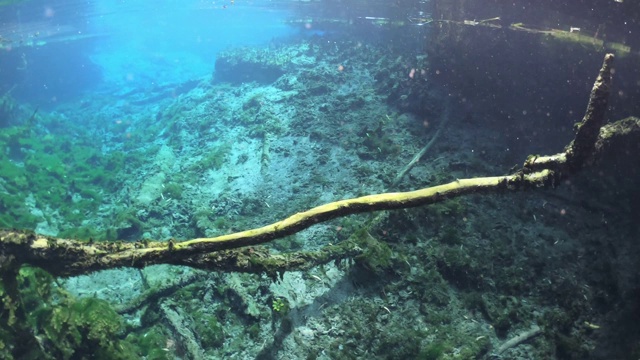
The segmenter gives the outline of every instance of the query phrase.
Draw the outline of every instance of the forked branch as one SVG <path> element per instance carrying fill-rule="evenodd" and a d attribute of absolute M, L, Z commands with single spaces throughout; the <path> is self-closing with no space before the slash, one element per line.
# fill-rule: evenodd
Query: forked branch
<path fill-rule="evenodd" d="M 456 180 L 448 184 L 407 192 L 385 193 L 338 201 L 319 206 L 293 215 L 281 221 L 259 228 L 212 238 L 201 238 L 180 242 L 172 240 L 167 242 L 141 240 L 137 242 L 86 242 L 45 236 L 23 231 L 0 231 L 0 264 L 2 271 L 18 268 L 22 263 L 40 267 L 56 276 L 67 276 L 83 274 L 94 271 L 119 267 L 142 267 L 159 263 L 182 265 L 211 270 L 247 272 L 269 272 L 306 269 L 332 260 L 353 257 L 361 253 L 363 245 L 354 240 L 349 240 L 336 245 L 330 245 L 318 251 L 275 255 L 263 247 L 252 247 L 293 234 L 321 222 L 353 214 L 383 210 L 392 210 L 427 205 L 467 194 L 504 192 L 556 186 L 564 179 L 592 162 L 613 141 L 621 137 L 640 133 L 640 119 L 628 119 L 603 127 L 611 83 L 612 54 L 607 54 L 591 93 L 585 117 L 576 126 L 576 138 L 560 153 L 549 156 L 530 156 L 519 171 L 511 175 Z"/>

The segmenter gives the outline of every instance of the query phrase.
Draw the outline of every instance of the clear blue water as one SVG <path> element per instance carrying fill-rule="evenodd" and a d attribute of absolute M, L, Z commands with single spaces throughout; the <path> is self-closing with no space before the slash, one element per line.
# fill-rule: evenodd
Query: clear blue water
<path fill-rule="evenodd" d="M 629 0 L 536 1 L 452 0 L 350 1 L 0 0 L 0 227 L 82 242 L 68 249 L 46 240 L 54 260 L 40 259 L 41 252 L 0 241 L 0 358 L 50 359 L 637 359 L 640 353 L 638 244 L 640 203 L 637 127 L 640 110 L 640 6 Z M 325 203 L 372 194 L 416 190 L 466 179 L 513 174 L 528 159 L 559 153 L 574 137 L 574 124 L 581 120 L 596 76 L 606 52 L 615 52 L 613 83 L 604 122 L 626 121 L 629 131 L 591 165 L 553 185 L 524 192 L 497 188 L 415 208 L 351 215 L 317 223 L 285 238 L 241 248 L 227 261 L 214 251 L 210 258 L 172 256 L 169 244 L 196 238 L 212 238 L 264 226 Z M 106 265 L 104 256 L 83 254 L 84 263 L 72 263 L 80 244 L 100 247 L 124 260 Z M 160 260 L 147 250 L 150 242 L 167 251 Z"/>
<path fill-rule="evenodd" d="M 190 1 L 161 1 L 151 4 L 142 2 L 103 1 L 69 2 L 60 1 L 58 5 L 47 1 L 37 5 L 31 2 L 18 6 L 9 6 L 2 9 L 2 37 L 12 42 L 4 44 L 2 82 L 5 90 L 19 83 L 16 95 L 26 99 L 36 99 L 53 102 L 76 96 L 100 86 L 144 86 L 189 80 L 210 74 L 217 54 L 220 50 L 234 46 L 263 46 L 296 33 L 297 29 L 285 23 L 292 15 L 288 8 L 269 1 L 235 4 L 228 2 Z"/>

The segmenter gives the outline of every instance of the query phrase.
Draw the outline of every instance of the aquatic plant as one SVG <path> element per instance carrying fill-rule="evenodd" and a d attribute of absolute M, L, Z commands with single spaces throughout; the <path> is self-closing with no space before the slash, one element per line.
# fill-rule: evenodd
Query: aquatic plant
<path fill-rule="evenodd" d="M 0 157 L 0 168 L 4 181 L 4 186 L 10 192 L 0 195 L 3 205 L 8 210 L 0 215 L 0 222 L 5 221 L 21 228 L 35 228 L 36 224 L 44 220 L 52 225 L 52 214 L 46 213 L 36 217 L 30 208 L 37 204 L 42 208 L 46 206 L 57 207 L 59 211 L 60 221 L 72 224 L 68 228 L 78 226 L 85 218 L 84 214 L 95 211 L 103 201 L 103 192 L 108 191 L 117 184 L 113 170 L 121 168 L 124 162 L 124 157 L 118 153 L 103 155 L 93 147 L 77 143 L 64 135 L 53 136 L 49 134 L 43 138 L 37 131 L 32 131 L 23 126 L 12 126 L 4 129 L 0 134 L 0 146 L 8 150 L 7 157 Z M 24 198 L 32 198 L 33 205 L 25 204 Z M 60 206 L 60 204 L 73 204 L 73 206 Z"/>
<path fill-rule="evenodd" d="M 125 339 L 128 342 L 132 344 L 136 344 L 136 351 L 131 354 L 133 356 L 138 356 L 150 360 L 170 360 L 175 358 L 172 352 L 173 349 L 168 348 L 171 342 L 168 336 L 162 330 L 158 325 L 152 326 L 144 332 L 130 332 Z"/>
<path fill-rule="evenodd" d="M 0 325 L 0 352 L 6 360 L 17 356 L 21 358 L 66 359 L 76 358 L 81 354 L 93 353 L 99 359 L 130 359 L 135 353 L 135 348 L 119 337 L 123 328 L 122 320 L 106 301 L 93 298 L 75 299 L 58 287 L 51 275 L 37 268 L 22 267 L 17 276 L 17 293 L 12 297 L 7 296 L 6 279 L 0 282 L 0 294 L 3 298 L 4 309 L 10 311 L 10 318 L 5 317 Z M 26 338 L 19 339 L 13 336 L 21 331 L 28 331 L 33 335 Z M 20 306 L 20 315 L 17 313 Z M 13 321 L 11 316 L 15 316 Z"/>
<path fill-rule="evenodd" d="M 417 359 L 422 360 L 436 360 L 441 359 L 444 354 L 445 350 L 447 350 L 447 346 L 443 343 L 437 342 L 428 345 L 421 349 L 420 350 Z"/>
<path fill-rule="evenodd" d="M 282 315 L 286 314 L 289 310 L 290 309 L 289 304 L 286 298 L 281 297 L 277 297 L 273 299 L 272 304 L 272 310 L 278 314 Z"/>
<path fill-rule="evenodd" d="M 301 237 L 294 235 L 281 239 L 276 240 L 271 244 L 275 250 L 283 252 L 298 251 L 304 247 L 304 241 Z"/>
<path fill-rule="evenodd" d="M 385 243 L 378 240 L 369 234 L 366 229 L 359 229 L 353 236 L 358 239 L 358 243 L 362 244 L 364 250 L 362 254 L 356 257 L 357 263 L 363 266 L 370 271 L 377 275 L 381 275 L 385 272 L 392 269 L 392 259 L 393 253 L 390 247 Z"/>
<path fill-rule="evenodd" d="M 207 348 L 211 347 L 216 348 L 221 346 L 224 344 L 225 336 L 224 326 L 220 324 L 216 316 L 204 313 L 203 310 L 195 311 L 193 316 L 195 328 L 195 332 L 203 346 Z"/>
<path fill-rule="evenodd" d="M 183 189 L 183 188 L 179 183 L 175 182 L 169 182 L 164 188 L 164 193 L 167 197 L 178 200 L 182 199 Z"/>
<path fill-rule="evenodd" d="M 372 158 L 375 159 L 384 159 L 389 156 L 394 156 L 400 153 L 401 149 L 400 146 L 396 145 L 390 137 L 388 132 L 383 129 L 384 122 L 380 121 L 378 125 L 375 129 L 370 129 L 366 128 L 361 131 L 359 135 L 361 136 L 361 142 L 367 152 L 360 152 L 359 156 L 364 159 Z"/>
<path fill-rule="evenodd" d="M 229 152 L 231 148 L 231 143 L 223 143 L 216 145 L 210 149 L 202 156 L 200 160 L 195 163 L 191 166 L 191 170 L 198 170 L 202 171 L 207 170 L 215 170 L 220 168 L 226 159 L 226 157 Z"/>

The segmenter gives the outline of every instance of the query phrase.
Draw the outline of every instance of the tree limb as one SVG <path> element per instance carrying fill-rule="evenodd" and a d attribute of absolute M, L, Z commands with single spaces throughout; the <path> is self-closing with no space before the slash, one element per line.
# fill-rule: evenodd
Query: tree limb
<path fill-rule="evenodd" d="M 576 137 L 563 152 L 549 156 L 529 156 L 521 170 L 511 175 L 456 180 L 448 184 L 408 192 L 386 193 L 366 196 L 329 203 L 293 215 L 281 221 L 259 228 L 212 238 L 201 238 L 180 242 L 173 240 L 165 242 L 143 240 L 134 243 L 116 242 L 85 242 L 51 237 L 24 231 L 0 231 L 0 268 L 4 271 L 9 267 L 28 264 L 40 267 L 55 276 L 67 276 L 83 274 L 94 271 L 119 267 L 134 267 L 139 268 L 160 263 L 190 266 L 201 269 L 246 272 L 264 272 L 273 273 L 286 270 L 301 270 L 336 259 L 356 256 L 363 251 L 356 238 L 325 247 L 319 251 L 272 255 L 268 249 L 251 247 L 293 234 L 318 223 L 353 214 L 383 210 L 391 210 L 421 206 L 468 194 L 511 191 L 556 186 L 565 178 L 579 170 L 598 156 L 617 135 L 628 135 L 639 131 L 638 121 L 626 120 L 614 126 L 602 127 L 610 89 L 613 55 L 607 54 L 592 91 L 585 116 L 576 126 Z"/>

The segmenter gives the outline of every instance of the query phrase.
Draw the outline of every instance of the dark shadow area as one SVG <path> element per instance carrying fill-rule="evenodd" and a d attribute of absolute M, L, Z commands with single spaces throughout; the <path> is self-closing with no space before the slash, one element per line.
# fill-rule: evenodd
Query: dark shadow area
<path fill-rule="evenodd" d="M 18 61 L 20 65 L 16 70 L 16 74 L 7 74 L 10 79 L 17 81 L 14 95 L 17 99 L 42 106 L 53 105 L 58 102 L 71 100 L 90 90 L 100 82 L 102 77 L 100 69 L 85 55 L 87 51 L 83 44 L 75 43 L 58 43 L 43 47 L 14 50 L 20 53 Z"/>

